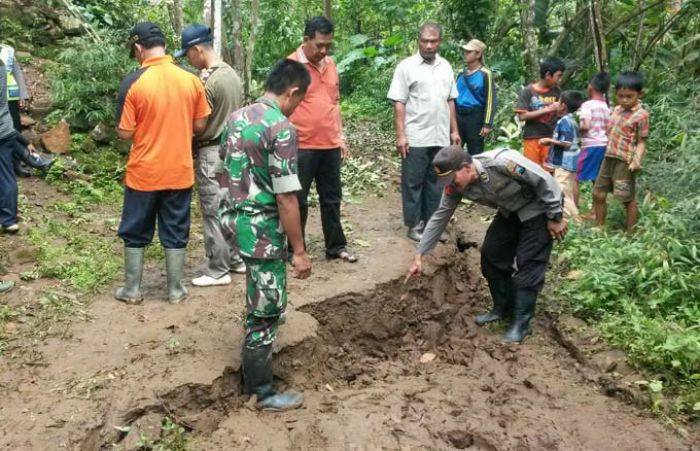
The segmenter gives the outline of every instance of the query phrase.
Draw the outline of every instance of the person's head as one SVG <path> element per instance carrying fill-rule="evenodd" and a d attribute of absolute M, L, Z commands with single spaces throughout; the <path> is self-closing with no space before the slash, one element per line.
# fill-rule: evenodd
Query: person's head
<path fill-rule="evenodd" d="M 434 171 L 438 177 L 438 186 L 452 185 L 460 191 L 477 180 L 477 174 L 471 155 L 466 152 L 461 146 L 451 145 L 441 149 L 436 155 L 433 160 Z"/>
<path fill-rule="evenodd" d="M 305 25 L 303 41 L 303 50 L 308 60 L 313 64 L 317 64 L 323 60 L 329 53 L 333 45 L 333 41 L 334 25 L 329 19 L 323 16 L 316 16 L 308 20 Z"/>
<path fill-rule="evenodd" d="M 603 96 L 607 94 L 610 88 L 611 80 L 609 74 L 605 72 L 599 72 L 591 79 L 588 85 L 588 89 L 589 95 L 593 96 L 594 94 L 603 95 Z"/>
<path fill-rule="evenodd" d="M 631 109 L 637 105 L 639 101 L 643 96 L 644 79 L 641 73 L 634 71 L 626 71 L 619 74 L 615 87 L 617 103 L 625 109 Z"/>
<path fill-rule="evenodd" d="M 265 93 L 275 96 L 282 111 L 285 116 L 289 117 L 302 101 L 311 81 L 310 76 L 304 64 L 298 62 L 290 59 L 280 59 L 271 67 L 264 85 Z"/>
<path fill-rule="evenodd" d="M 561 94 L 559 103 L 558 116 L 563 116 L 567 114 L 574 113 L 578 110 L 584 101 L 584 95 L 580 91 L 568 90 Z"/>
<path fill-rule="evenodd" d="M 181 48 L 174 55 L 177 59 L 186 55 L 191 65 L 198 69 L 203 69 L 207 67 L 207 57 L 213 50 L 211 29 L 207 26 L 202 24 L 193 24 L 184 29 L 181 34 Z"/>
<path fill-rule="evenodd" d="M 473 62 L 479 61 L 483 63 L 483 53 L 487 46 L 481 41 L 476 39 L 472 39 L 467 43 L 459 46 L 463 49 L 463 56 L 465 64 L 475 63 Z"/>
<path fill-rule="evenodd" d="M 554 57 L 546 57 L 540 64 L 540 77 L 542 82 L 548 87 L 553 88 L 559 85 L 562 75 L 566 68 L 565 64 L 561 59 Z"/>
<path fill-rule="evenodd" d="M 139 63 L 152 56 L 165 55 L 166 41 L 164 35 L 158 26 L 150 22 L 140 22 L 135 25 L 131 31 L 128 39 L 131 56 L 136 58 Z"/>
<path fill-rule="evenodd" d="M 437 55 L 442 39 L 443 30 L 441 25 L 433 22 L 427 22 L 420 27 L 418 31 L 418 44 L 420 56 L 426 61 L 430 62 L 434 61 Z"/>

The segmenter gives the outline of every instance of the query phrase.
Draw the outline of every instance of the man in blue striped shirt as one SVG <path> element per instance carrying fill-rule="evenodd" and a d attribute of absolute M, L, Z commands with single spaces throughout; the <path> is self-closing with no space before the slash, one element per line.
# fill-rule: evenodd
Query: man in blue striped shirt
<path fill-rule="evenodd" d="M 462 142 L 467 148 L 468 152 L 472 155 L 481 154 L 484 149 L 484 138 L 492 131 L 496 108 L 496 89 L 491 71 L 483 65 L 483 53 L 486 48 L 484 43 L 476 39 L 473 39 L 460 47 L 464 50 L 464 60 L 466 67 L 457 77 L 457 87 L 459 95 L 456 100 L 457 119 L 459 132 Z"/>

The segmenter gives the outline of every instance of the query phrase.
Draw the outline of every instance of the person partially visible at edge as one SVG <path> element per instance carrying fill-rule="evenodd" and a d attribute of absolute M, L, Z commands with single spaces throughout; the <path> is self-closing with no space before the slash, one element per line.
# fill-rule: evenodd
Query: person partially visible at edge
<path fill-rule="evenodd" d="M 19 231 L 18 220 L 18 189 L 12 161 L 13 152 L 17 142 L 17 133 L 14 128 L 7 100 L 7 75 L 3 61 L 0 58 L 0 231 L 7 233 L 15 233 Z"/>
<path fill-rule="evenodd" d="M 194 177 L 192 153 L 192 139 L 194 134 L 200 134 L 206 129 L 207 118 L 211 111 L 201 82 L 196 76 L 174 64 L 172 57 L 166 55 L 165 38 L 158 26 L 148 21 L 135 24 L 129 35 L 130 54 L 138 60 L 140 68 L 127 76 L 120 85 L 117 104 L 116 125 L 119 138 L 132 141 L 126 168 L 123 209 L 118 234 L 124 242 L 125 285 L 116 290 L 115 299 L 132 304 L 142 303 L 141 281 L 145 247 L 151 243 L 157 221 L 160 242 L 165 251 L 168 301 L 177 304 L 186 298 L 187 291 L 182 282 L 190 224 L 190 206 Z"/>
<path fill-rule="evenodd" d="M 574 190 L 574 199 L 578 208 L 580 193 L 579 186 L 581 182 L 595 182 L 604 158 L 608 140 L 607 131 L 610 124 L 611 113 L 608 105 L 607 96 L 610 86 L 610 75 L 604 72 L 600 72 L 595 75 L 588 84 L 589 100 L 583 103 L 579 111 L 581 142 L 582 149 L 577 168 L 577 178 Z M 595 219 L 595 214 L 592 209 L 585 219 Z"/>
<path fill-rule="evenodd" d="M 541 138 L 540 144 L 549 145 L 550 149 L 548 157 L 544 164 L 546 169 L 552 172 L 564 195 L 564 215 L 567 219 L 580 220 L 579 212 L 574 199 L 574 190 L 576 175 L 576 171 L 580 154 L 578 126 L 575 115 L 583 101 L 583 94 L 578 91 L 564 91 L 561 96 L 557 113 L 558 120 L 551 138 Z"/>
<path fill-rule="evenodd" d="M 559 86 L 562 75 L 565 69 L 564 61 L 554 57 L 547 57 L 540 63 L 540 80 L 528 85 L 520 92 L 515 110 L 520 120 L 525 122 L 523 133 L 524 148 L 523 153 L 530 160 L 540 165 L 544 164 L 550 147 L 539 143 L 540 139 L 551 137 L 557 120 L 556 112 L 558 108 L 558 103 L 561 92 Z"/>
<path fill-rule="evenodd" d="M 436 172 L 445 186 L 440 206 L 428 223 L 406 278 L 420 276 L 422 269 L 422 257 L 431 251 L 463 198 L 498 210 L 486 233 L 481 249 L 481 268 L 493 299 L 493 308 L 488 313 L 476 316 L 475 321 L 480 326 L 491 322 L 508 319 L 510 323 L 503 338 L 507 342 L 521 342 L 530 332 L 530 321 L 534 316 L 537 297 L 543 287 L 553 239 L 563 239 L 567 231 L 567 221 L 563 216 L 563 195 L 552 176 L 520 153 L 509 149 L 501 149 L 482 153 L 473 157 L 456 145 L 441 149 L 433 161 Z"/>
<path fill-rule="evenodd" d="M 484 64 L 484 58 L 483 54 L 486 48 L 484 43 L 476 39 L 471 39 L 468 43 L 460 45 L 464 52 L 465 69 L 457 77 L 456 84 L 459 95 L 455 101 L 457 117 L 457 123 L 461 140 L 470 154 L 476 155 L 484 151 L 484 139 L 492 132 L 497 103 L 496 94 L 496 89 L 492 73 Z"/>
<path fill-rule="evenodd" d="M 298 161 L 299 169 L 298 174 L 302 188 L 298 193 L 301 212 L 302 230 L 305 230 L 308 216 L 308 196 L 311 185 L 315 180 L 321 212 L 321 221 L 325 244 L 325 254 L 328 259 L 339 259 L 352 263 L 357 261 L 357 257 L 349 250 L 341 221 L 341 209 L 342 191 L 340 171 L 342 162 L 348 156 L 339 104 L 340 97 L 339 78 L 335 63 L 328 55 L 333 44 L 334 26 L 330 20 L 320 15 L 308 20 L 305 25 L 303 43 L 288 58 L 300 62 L 305 65 L 311 77 L 311 83 L 304 99 L 294 113 L 290 116 L 290 120 L 297 130 L 299 143 Z"/>
<path fill-rule="evenodd" d="M 312 270 L 310 260 L 305 251 L 297 193 L 302 187 L 297 174 L 297 138 L 295 129 L 288 119 L 302 101 L 311 81 L 310 76 L 304 64 L 286 58 L 275 63 L 267 76 L 264 95 L 252 104 L 235 112 L 229 119 L 223 135 L 222 156 L 228 191 L 220 211 L 221 223 L 226 232 L 234 236 L 246 266 L 246 313 L 244 321 L 245 337 L 242 352 L 242 370 L 245 392 L 256 395 L 259 409 L 278 411 L 298 408 L 304 401 L 300 393 L 279 393 L 273 387 L 272 346 L 287 305 L 287 283 L 286 276 L 287 242 L 293 247 L 293 277 L 306 279 Z"/>
<path fill-rule="evenodd" d="M 200 70 L 200 78 L 204 84 L 207 101 L 212 111 L 209 117 L 206 128 L 194 141 L 195 172 L 202 215 L 205 253 L 208 259 L 208 264 L 202 275 L 191 280 L 194 286 L 228 285 L 232 280 L 228 272 L 245 273 L 244 263 L 236 250 L 231 248 L 231 243 L 223 235 L 218 218 L 218 209 L 225 190 L 220 185 L 216 173 L 220 160 L 219 152 L 222 133 L 228 117 L 243 105 L 243 88 L 240 78 L 233 68 L 221 60 L 213 48 L 211 28 L 201 24 L 194 24 L 183 30 L 181 38 L 182 48 L 174 55 L 179 58 L 186 56 L 192 66 Z"/>
<path fill-rule="evenodd" d="M 395 71 L 387 97 L 394 103 L 397 149 L 402 158 L 401 177 L 401 192 L 404 224 L 408 227 L 407 237 L 415 241 L 420 241 L 425 224 L 436 209 L 440 201 L 440 189 L 437 185 L 437 178 L 432 167 L 432 160 L 441 148 L 450 144 L 460 145 L 461 141 L 458 131 L 454 100 L 458 97 L 453 71 L 449 63 L 438 54 L 443 32 L 441 26 L 435 23 L 426 23 L 420 27 L 418 34 L 418 53 L 401 61 Z"/>
<path fill-rule="evenodd" d="M 620 74 L 615 86 L 617 105 L 612 114 L 608 131 L 608 143 L 602 165 L 594 186 L 593 195 L 593 202 L 597 225 L 601 227 L 605 226 L 607 207 L 607 196 L 610 192 L 625 205 L 627 232 L 633 232 L 639 214 L 635 194 L 636 175 L 642 168 L 642 160 L 646 151 L 646 145 L 649 132 L 649 114 L 641 105 L 644 83 L 642 74 L 638 72 L 628 71 Z"/>
<path fill-rule="evenodd" d="M 43 158 L 30 143 L 21 137 L 21 120 L 20 111 L 26 108 L 31 95 L 27 87 L 25 75 L 17 58 L 15 50 L 12 46 L 5 44 L 0 44 L 0 59 L 3 63 L 7 79 L 7 86 L 6 90 L 7 102 L 13 125 L 18 134 L 20 145 L 16 146 L 13 155 L 13 163 L 15 174 L 20 177 L 29 177 L 32 173 L 23 167 L 22 162 L 45 173 L 55 160 Z M 2 37 L 3 31 L 2 25 L 0 23 L 0 38 Z"/>

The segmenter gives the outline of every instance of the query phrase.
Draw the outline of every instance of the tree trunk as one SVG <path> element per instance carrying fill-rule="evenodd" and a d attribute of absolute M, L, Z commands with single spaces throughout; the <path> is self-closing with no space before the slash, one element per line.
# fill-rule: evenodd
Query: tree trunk
<path fill-rule="evenodd" d="M 233 40 L 232 45 L 232 65 L 245 83 L 245 62 L 243 45 L 242 40 L 243 21 L 242 0 L 231 0 L 231 8 L 234 14 L 233 21 L 233 27 L 231 35 Z"/>
<path fill-rule="evenodd" d="M 212 17 L 213 0 L 204 0 L 203 3 L 203 19 L 205 24 L 210 27 L 213 27 L 213 15 Z"/>
<path fill-rule="evenodd" d="M 643 35 L 645 18 L 645 14 L 641 13 L 639 16 L 639 21 L 636 38 L 632 55 L 632 62 L 631 67 L 636 67 L 640 60 L 642 50 L 643 40 Z M 637 5 L 640 10 L 644 8 L 645 0 L 639 0 Z"/>
<path fill-rule="evenodd" d="M 213 24 L 212 28 L 213 36 L 213 44 L 214 50 L 219 57 L 223 56 L 222 55 L 222 36 L 223 32 L 222 11 L 222 0 L 213 0 Z M 205 0 L 207 3 L 211 0 Z"/>
<path fill-rule="evenodd" d="M 330 0 L 324 0 L 324 16 L 330 20 L 332 19 L 332 1 Z"/>
<path fill-rule="evenodd" d="M 608 66 L 607 51 L 605 43 L 605 33 L 603 29 L 603 24 L 599 0 L 590 0 L 589 8 L 590 8 L 591 33 L 593 40 L 593 49 L 597 67 L 599 71 L 608 72 Z"/>
<path fill-rule="evenodd" d="M 539 73 L 538 50 L 538 37 L 535 25 L 536 4 L 536 0 L 521 0 L 521 21 L 523 40 L 525 50 L 524 55 L 525 61 L 525 67 L 528 79 L 536 79 Z"/>
<path fill-rule="evenodd" d="M 182 0 L 173 0 L 167 3 L 169 15 L 170 17 L 173 29 L 178 38 L 180 37 L 183 27 L 183 9 Z"/>
<path fill-rule="evenodd" d="M 250 86 L 252 79 L 252 70 L 258 26 L 259 0 L 251 0 L 250 23 L 250 33 L 248 37 L 245 53 L 245 76 L 244 89 L 245 97 L 248 98 L 250 94 Z"/>

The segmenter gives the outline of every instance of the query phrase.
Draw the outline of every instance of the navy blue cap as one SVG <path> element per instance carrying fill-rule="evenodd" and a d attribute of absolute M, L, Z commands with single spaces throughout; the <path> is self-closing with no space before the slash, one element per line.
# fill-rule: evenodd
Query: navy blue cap
<path fill-rule="evenodd" d="M 175 58 L 182 58 L 192 46 L 204 43 L 212 42 L 212 36 L 210 27 L 202 24 L 193 24 L 184 29 L 181 34 L 181 49 L 175 53 Z"/>

